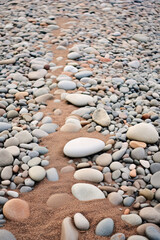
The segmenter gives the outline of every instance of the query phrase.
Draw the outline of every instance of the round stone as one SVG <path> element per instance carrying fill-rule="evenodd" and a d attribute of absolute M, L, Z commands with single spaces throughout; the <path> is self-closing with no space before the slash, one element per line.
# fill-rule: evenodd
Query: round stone
<path fill-rule="evenodd" d="M 63 150 L 64 154 L 70 157 L 84 157 L 89 155 L 94 154 L 104 149 L 105 145 L 104 142 L 98 139 L 94 138 L 80 137 L 81 138 L 77 138 L 70 141 L 66 144 Z"/>
<path fill-rule="evenodd" d="M 13 161 L 13 157 L 11 153 L 5 149 L 1 149 L 3 150 L 0 150 L 0 167 L 5 167 L 3 166 L 11 165 Z"/>
<path fill-rule="evenodd" d="M 7 166 L 3 168 L 1 172 L 1 177 L 3 180 L 7 180 L 11 179 L 12 175 L 12 167 L 11 166 Z"/>
<path fill-rule="evenodd" d="M 89 222 L 84 215 L 80 213 L 76 213 L 74 216 L 74 223 L 76 227 L 80 230 L 84 231 L 89 229 L 90 225 Z"/>
<path fill-rule="evenodd" d="M 41 158 L 37 157 L 36 157 L 32 158 L 32 159 L 27 162 L 29 163 L 27 163 L 29 167 L 31 167 L 39 165 L 41 162 Z"/>
<path fill-rule="evenodd" d="M 155 143 L 157 142 L 159 137 L 158 134 L 157 130 L 155 128 L 152 124 L 142 123 L 140 123 L 134 126 L 130 127 L 127 133 L 127 137 L 130 139 L 140 141 L 147 143 Z"/>
<path fill-rule="evenodd" d="M 129 224 L 133 226 L 136 226 L 142 224 L 142 220 L 140 216 L 136 214 L 129 214 L 127 215 L 122 215 L 121 218 L 122 220 Z"/>
<path fill-rule="evenodd" d="M 90 168 L 86 168 L 78 170 L 74 173 L 74 178 L 78 180 L 84 180 L 94 182 L 100 183 L 99 182 L 103 181 L 103 174 L 98 170 Z"/>
<path fill-rule="evenodd" d="M 145 151 L 144 148 L 139 147 L 137 148 L 133 150 L 132 149 L 131 156 L 134 160 L 135 159 L 140 160 L 140 159 L 144 159 L 146 154 L 145 155 Z"/>
<path fill-rule="evenodd" d="M 133 197 L 126 197 L 123 201 L 124 206 L 128 207 L 132 205 L 135 200 Z"/>
<path fill-rule="evenodd" d="M 96 158 L 96 163 L 101 166 L 104 167 L 109 166 L 112 161 L 112 158 L 111 154 L 105 153 L 104 153 L 100 155 Z"/>
<path fill-rule="evenodd" d="M 79 200 L 82 201 L 88 201 L 98 199 L 104 199 L 105 197 L 104 193 L 95 186 L 90 184 L 82 183 L 78 183 L 73 185 L 71 190 L 73 195 Z"/>
<path fill-rule="evenodd" d="M 146 208 L 141 209 L 139 214 L 142 218 L 142 219 L 146 220 L 146 221 L 151 223 L 160 224 L 160 213 L 154 208 L 150 207 L 146 207 Z"/>
<path fill-rule="evenodd" d="M 3 213 L 6 218 L 13 221 L 20 221 L 20 222 L 26 219 L 30 216 L 30 211 L 28 203 L 26 201 L 19 199 L 13 199 L 9 200 L 4 206 L 3 209 Z"/>
<path fill-rule="evenodd" d="M 35 167 L 31 167 L 29 170 L 29 176 L 30 176 L 32 180 L 36 181 L 40 181 L 45 178 L 46 172 L 44 168 L 40 166 L 33 166 Z"/>
<path fill-rule="evenodd" d="M 96 235 L 103 236 L 109 236 L 113 233 L 114 227 L 114 223 L 112 219 L 110 218 L 104 218 L 106 219 L 101 220 L 96 227 L 96 232 L 95 230 Z"/>
<path fill-rule="evenodd" d="M 58 88 L 66 90 L 73 90 L 77 87 L 76 86 L 75 82 L 69 81 L 60 81 L 58 84 Z"/>
<path fill-rule="evenodd" d="M 154 186 L 152 187 L 159 188 L 160 188 L 160 171 L 159 171 L 155 173 L 151 176 L 151 184 Z"/>
<path fill-rule="evenodd" d="M 56 193 L 58 194 L 53 194 L 48 198 L 47 202 L 47 206 L 53 209 L 59 208 L 62 207 L 68 203 L 72 201 L 72 197 L 69 194 L 65 193 Z"/>
<path fill-rule="evenodd" d="M 108 196 L 109 201 L 114 205 L 120 205 L 122 203 L 123 199 L 122 197 L 119 193 L 115 192 L 111 192 Z"/>
<path fill-rule="evenodd" d="M 0 240 L 16 240 L 15 236 L 9 231 L 4 229 L 1 229 L 0 232 Z"/>

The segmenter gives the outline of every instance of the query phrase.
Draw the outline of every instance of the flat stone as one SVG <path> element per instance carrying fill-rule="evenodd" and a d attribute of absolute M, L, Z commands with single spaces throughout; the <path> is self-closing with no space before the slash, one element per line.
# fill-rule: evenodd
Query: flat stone
<path fill-rule="evenodd" d="M 106 218 L 102 220 L 101 220 L 96 227 L 95 233 L 97 234 L 95 235 L 104 236 L 109 236 L 113 233 L 114 227 L 114 223 L 112 219 L 110 218 Z"/>
<path fill-rule="evenodd" d="M 81 137 L 79 138 L 78 138 L 71 140 L 65 145 L 63 150 L 64 154 L 70 157 L 83 157 L 88 156 L 92 154 L 94 154 L 104 149 L 105 144 L 104 143 L 104 142 L 98 139 L 94 138 Z"/>
<path fill-rule="evenodd" d="M 88 168 L 84 169 L 77 170 L 74 174 L 74 178 L 78 180 L 84 180 L 94 182 L 100 183 L 99 182 L 103 181 L 103 175 L 99 170 Z"/>
<path fill-rule="evenodd" d="M 104 153 L 100 155 L 96 158 L 96 163 L 101 166 L 104 167 L 109 166 L 112 161 L 112 158 L 111 154 L 105 153 Z"/>
<path fill-rule="evenodd" d="M 1 229 L 0 232 L 0 240 L 16 240 L 15 236 L 9 231 L 4 229 Z"/>
<path fill-rule="evenodd" d="M 6 149 L 2 149 L 1 151 L 0 149 L 0 167 L 2 167 L 7 166 L 12 164 L 14 159 L 13 158 L 12 154 L 8 151 Z"/>
<path fill-rule="evenodd" d="M 30 143 L 32 140 L 32 135 L 26 130 L 19 132 L 15 134 L 15 137 L 19 140 L 19 144 L 24 143 Z"/>
<path fill-rule="evenodd" d="M 29 175 L 31 178 L 32 179 L 35 181 L 40 181 L 45 178 L 46 172 L 44 168 L 40 166 L 33 166 L 35 167 L 31 167 L 29 170 Z"/>
<path fill-rule="evenodd" d="M 135 199 L 136 198 L 130 197 L 126 197 L 123 201 L 124 206 L 129 207 L 134 203 Z"/>
<path fill-rule="evenodd" d="M 58 181 L 59 180 L 59 176 L 57 171 L 56 168 L 49 168 L 51 169 L 47 169 L 46 172 L 46 176 L 49 181 Z"/>
<path fill-rule="evenodd" d="M 47 123 L 43 124 L 40 128 L 42 130 L 48 133 L 49 134 L 55 132 L 59 126 L 57 124 L 51 123 Z"/>
<path fill-rule="evenodd" d="M 147 240 L 149 239 L 143 236 L 137 235 L 133 235 L 131 236 L 126 240 Z"/>
<path fill-rule="evenodd" d="M 152 163 L 150 167 L 150 170 L 152 174 L 156 173 L 156 172 L 160 171 L 160 163 Z"/>
<path fill-rule="evenodd" d="M 123 199 L 121 195 L 119 193 L 115 192 L 111 192 L 108 196 L 108 199 L 110 202 L 111 203 L 114 205 L 120 205 L 122 203 Z"/>
<path fill-rule="evenodd" d="M 142 224 L 142 220 L 140 216 L 136 214 L 130 214 L 126 215 L 121 215 L 121 219 L 127 223 L 133 226 L 136 226 Z"/>
<path fill-rule="evenodd" d="M 3 209 L 3 213 L 6 218 L 13 221 L 18 221 L 20 222 L 26 219 L 30 216 L 30 212 L 29 205 L 26 201 L 19 199 L 13 199 L 9 200 L 4 206 Z"/>
<path fill-rule="evenodd" d="M 104 127 L 109 126 L 110 122 L 111 122 L 110 118 L 107 113 L 103 108 L 98 108 L 100 109 L 96 109 L 93 113 L 92 117 L 93 121 L 94 121 L 98 124 Z"/>
<path fill-rule="evenodd" d="M 6 148 L 10 146 L 18 146 L 19 145 L 19 141 L 16 137 L 12 137 L 8 139 L 4 142 L 4 147 Z"/>
<path fill-rule="evenodd" d="M 32 131 L 32 135 L 38 138 L 40 138 L 48 136 L 48 133 L 40 129 L 35 129 Z"/>
<path fill-rule="evenodd" d="M 89 222 L 84 215 L 80 213 L 76 213 L 74 216 L 74 223 L 77 228 L 82 231 L 88 230 L 90 226 Z"/>
<path fill-rule="evenodd" d="M 78 79 L 80 79 L 84 77 L 88 77 L 92 76 L 92 72 L 90 71 L 81 71 L 77 73 L 76 72 L 75 77 Z"/>
<path fill-rule="evenodd" d="M 160 188 L 160 171 L 159 171 L 155 173 L 151 176 L 151 184 L 156 188 Z"/>
<path fill-rule="evenodd" d="M 72 197 L 69 194 L 65 193 L 56 193 L 58 194 L 53 194 L 48 198 L 47 202 L 47 206 L 53 209 L 56 209 L 62 207 L 66 205 L 70 202 L 72 201 Z"/>
<path fill-rule="evenodd" d="M 8 123 L 2 122 L 0 122 L 0 132 L 2 132 L 6 130 L 11 129 L 12 125 Z"/>
<path fill-rule="evenodd" d="M 74 226 L 72 222 L 72 221 L 71 217 L 67 217 L 63 220 L 62 224 L 61 233 L 61 239 L 59 240 L 78 240 L 79 238 L 79 234 L 77 230 Z"/>
<path fill-rule="evenodd" d="M 36 157 L 32 158 L 32 159 L 27 162 L 29 163 L 27 163 L 29 167 L 31 167 L 39 165 L 41 162 L 41 158 L 37 157 Z"/>
<path fill-rule="evenodd" d="M 159 137 L 158 134 L 157 130 L 155 128 L 152 124 L 142 123 L 140 123 L 134 126 L 130 127 L 127 133 L 127 137 L 130 139 L 140 141 L 147 143 L 155 143 L 157 142 Z"/>
<path fill-rule="evenodd" d="M 82 183 L 78 183 L 73 185 L 71 191 L 72 189 L 72 193 L 78 200 L 83 201 L 88 201 L 98 199 L 104 199 L 105 197 L 105 196 L 101 190 L 100 190 L 95 186 L 90 184 Z"/>
<path fill-rule="evenodd" d="M 85 106 L 93 102 L 93 98 L 92 97 L 88 95 L 82 94 L 72 93 L 74 94 L 67 94 L 67 96 L 65 98 L 67 101 L 76 106 L 83 107 L 81 106 Z"/>
<path fill-rule="evenodd" d="M 159 224 L 160 222 L 160 213 L 155 209 L 151 207 L 148 207 L 141 209 L 139 214 L 142 218 L 143 219 L 148 222 L 151 223 Z"/>

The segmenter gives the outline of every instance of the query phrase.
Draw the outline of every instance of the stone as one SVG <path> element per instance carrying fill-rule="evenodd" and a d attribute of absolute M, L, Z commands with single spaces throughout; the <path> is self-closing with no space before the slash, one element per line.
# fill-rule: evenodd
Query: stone
<path fill-rule="evenodd" d="M 92 76 L 92 72 L 90 71 L 81 71 L 77 73 L 75 73 L 75 77 L 78 79 L 85 78 L 83 77 L 88 77 Z"/>
<path fill-rule="evenodd" d="M 83 169 L 77 170 L 74 174 L 74 178 L 78 180 L 82 180 L 94 182 L 100 183 L 99 182 L 103 181 L 103 174 L 98 170 L 90 168 L 85 168 L 87 169 Z"/>
<path fill-rule="evenodd" d="M 65 193 L 56 193 L 58 194 L 53 194 L 48 198 L 47 202 L 47 206 L 53 209 L 56 209 L 62 207 L 66 205 L 72 201 L 72 197 L 69 194 Z"/>
<path fill-rule="evenodd" d="M 110 122 L 111 122 L 110 118 L 107 113 L 103 108 L 100 108 L 96 109 L 93 113 L 92 117 L 93 121 L 94 121 L 98 124 L 104 127 L 109 126 Z"/>
<path fill-rule="evenodd" d="M 0 61 L 0 65 L 4 65 L 13 64 L 16 62 L 16 58 L 12 58 L 8 59 L 4 59 Z"/>
<path fill-rule="evenodd" d="M 43 129 L 35 129 L 32 131 L 32 135 L 35 137 L 40 138 L 48 136 L 48 133 L 47 132 L 42 130 Z"/>
<path fill-rule="evenodd" d="M 134 36 L 133 34 L 133 39 L 139 42 L 147 42 L 148 41 L 148 37 L 146 35 L 142 34 L 135 34 Z"/>
<path fill-rule="evenodd" d="M 30 210 L 29 205 L 26 201 L 19 199 L 12 199 L 10 200 L 6 203 L 5 204 L 3 208 L 3 213 L 6 218 L 12 221 L 18 221 L 20 222 L 26 219 L 30 216 Z"/>
<path fill-rule="evenodd" d="M 121 159 L 125 153 L 127 149 L 128 148 L 121 148 L 121 149 L 117 151 L 112 154 L 112 159 L 115 161 L 117 161 Z"/>
<path fill-rule="evenodd" d="M 126 197 L 123 201 L 124 206 L 128 207 L 132 205 L 135 200 L 133 197 Z"/>
<path fill-rule="evenodd" d="M 65 132 L 79 132 L 80 131 L 82 127 L 76 124 L 72 123 L 67 123 L 61 127 L 60 130 L 60 131 Z"/>
<path fill-rule="evenodd" d="M 112 236 L 110 239 L 111 240 L 125 240 L 126 239 L 124 234 L 122 233 L 117 233 L 113 235 Z"/>
<path fill-rule="evenodd" d="M 159 171 L 155 173 L 151 176 L 151 180 L 150 181 L 153 186 L 153 187 L 158 188 L 160 188 L 160 171 Z"/>
<path fill-rule="evenodd" d="M 77 230 L 74 226 L 72 222 L 72 221 L 71 217 L 67 217 L 63 220 L 62 224 L 61 233 L 61 239 L 59 240 L 78 240 L 79 238 L 79 234 Z"/>
<path fill-rule="evenodd" d="M 155 199 L 159 201 L 160 203 L 160 189 L 159 187 L 155 193 Z"/>
<path fill-rule="evenodd" d="M 48 134 L 52 133 L 56 131 L 58 127 L 58 125 L 53 123 L 45 123 L 47 124 L 43 124 L 40 128 L 42 130 L 48 133 Z"/>
<path fill-rule="evenodd" d="M 18 146 L 19 145 L 19 141 L 16 137 L 12 137 L 8 139 L 4 142 L 4 147 L 6 148 L 10 146 Z"/>
<path fill-rule="evenodd" d="M 10 165 L 13 163 L 13 157 L 11 153 L 5 149 L 1 149 L 0 152 L 0 167 L 2 167 Z"/>
<path fill-rule="evenodd" d="M 89 222 L 84 215 L 80 213 L 76 213 L 74 216 L 74 223 L 77 228 L 82 231 L 88 230 L 90 226 Z"/>
<path fill-rule="evenodd" d="M 137 235 L 133 235 L 131 236 L 126 240 L 147 240 L 149 239 L 143 236 Z"/>
<path fill-rule="evenodd" d="M 35 98 L 36 103 L 40 103 L 39 104 L 47 102 L 48 100 L 52 100 L 53 99 L 53 95 L 49 93 L 42 95 Z"/>
<path fill-rule="evenodd" d="M 7 166 L 3 168 L 1 172 L 1 177 L 3 180 L 7 180 L 11 179 L 12 175 L 12 167 L 11 166 Z"/>
<path fill-rule="evenodd" d="M 153 160 L 156 162 L 160 163 L 160 152 L 156 152 L 153 156 Z"/>
<path fill-rule="evenodd" d="M 144 123 L 139 123 L 134 126 L 130 127 L 128 131 L 127 132 L 127 137 L 132 140 L 143 141 L 141 142 L 150 143 L 155 143 L 157 142 L 159 137 L 158 134 L 157 130 L 155 128 L 152 124 Z"/>
<path fill-rule="evenodd" d="M 69 141 L 64 147 L 63 151 L 66 156 L 73 157 L 83 157 L 91 155 L 103 150 L 105 146 L 104 142 L 98 139 L 94 138 L 80 137 L 81 138 L 76 138 L 72 140 Z"/>
<path fill-rule="evenodd" d="M 47 73 L 48 72 L 44 69 L 39 69 L 39 70 L 32 72 L 31 71 L 28 75 L 28 78 L 31 80 L 35 80 L 45 77 L 45 76 Z"/>
<path fill-rule="evenodd" d="M 72 60 L 73 60 L 77 59 L 81 57 L 81 56 L 82 55 L 77 52 L 72 52 L 68 54 L 67 57 Z"/>
<path fill-rule="evenodd" d="M 95 186 L 90 184 L 82 183 L 78 183 L 73 185 L 71 190 L 73 195 L 79 200 L 82 201 L 88 201 L 98 199 L 104 199 L 105 197 L 104 193 Z"/>
<path fill-rule="evenodd" d="M 0 122 L 0 132 L 2 132 L 6 130 L 11 129 L 12 125 L 8 123 L 2 122 Z"/>
<path fill-rule="evenodd" d="M 160 222 L 160 213 L 155 209 L 151 207 L 146 207 L 142 209 L 141 209 L 139 214 L 141 217 L 141 218 L 150 223 L 152 223 L 159 224 Z"/>
<path fill-rule="evenodd" d="M 144 196 L 146 199 L 151 200 L 154 198 L 154 192 L 153 192 L 150 190 L 146 188 L 145 189 L 141 189 L 139 190 L 139 194 L 140 196 Z"/>
<path fill-rule="evenodd" d="M 82 94 L 72 93 L 74 94 L 67 94 L 67 96 L 65 98 L 67 101 L 76 106 L 80 107 L 85 106 L 89 104 L 93 103 L 93 99 L 92 97 L 88 95 Z"/>
<path fill-rule="evenodd" d="M 5 149 L 13 155 L 11 156 L 17 157 L 15 156 L 19 156 L 20 152 L 20 149 L 16 146 L 10 146 Z"/>
<path fill-rule="evenodd" d="M 59 180 L 59 176 L 57 171 L 56 168 L 50 168 L 46 170 L 46 178 L 50 181 L 58 181 Z"/>
<path fill-rule="evenodd" d="M 58 84 L 58 88 L 66 90 L 74 90 L 76 87 L 76 83 L 71 81 L 67 81 L 63 80 L 65 81 L 60 81 Z"/>
<path fill-rule="evenodd" d="M 0 240 L 16 240 L 15 236 L 9 231 L 4 229 L 1 229 L 0 232 Z"/>
<path fill-rule="evenodd" d="M 112 158 L 111 154 L 105 153 L 104 153 L 100 155 L 96 158 L 96 163 L 101 166 L 104 167 L 109 166 L 112 161 Z"/>
<path fill-rule="evenodd" d="M 153 226 L 147 226 L 145 232 L 147 237 L 151 240 L 160 240 L 160 228 L 158 229 Z"/>
<path fill-rule="evenodd" d="M 156 172 L 160 171 L 160 163 L 152 163 L 150 167 L 150 170 L 152 174 L 156 173 Z"/>
<path fill-rule="evenodd" d="M 108 196 L 108 200 L 109 200 L 111 204 L 116 205 L 120 205 L 122 203 L 123 199 L 121 195 L 119 193 L 115 192 L 111 192 Z"/>
<path fill-rule="evenodd" d="M 27 162 L 29 163 L 27 163 L 29 167 L 31 167 L 39 165 L 41 162 L 41 158 L 37 157 L 36 157 L 32 158 L 32 159 Z"/>
<path fill-rule="evenodd" d="M 139 147 L 137 148 L 133 150 L 132 149 L 131 156 L 133 159 L 141 160 L 139 159 L 144 159 L 146 155 L 144 148 Z"/>
<path fill-rule="evenodd" d="M 136 214 L 130 214 L 126 215 L 121 215 L 121 219 L 127 223 L 133 226 L 136 226 L 142 224 L 142 220 L 140 216 Z"/>
<path fill-rule="evenodd" d="M 32 135 L 26 130 L 19 132 L 15 134 L 15 137 L 19 140 L 19 144 L 24 143 L 30 143 L 32 140 Z"/>
<path fill-rule="evenodd" d="M 9 200 L 5 197 L 0 196 L 0 205 L 3 205 Z"/>
<path fill-rule="evenodd" d="M 112 219 L 110 218 L 106 218 L 102 220 L 97 224 L 96 229 L 95 231 L 96 235 L 101 236 L 109 236 L 113 233 L 114 227 L 114 223 Z"/>
<path fill-rule="evenodd" d="M 30 176 L 32 180 L 36 181 L 40 181 L 45 178 L 46 172 L 44 168 L 40 166 L 33 166 L 35 167 L 31 167 L 29 170 L 29 176 Z"/>
<path fill-rule="evenodd" d="M 143 224 L 139 226 L 138 225 L 137 232 L 139 235 L 145 235 L 146 228 L 149 226 L 152 226 L 158 230 L 160 229 L 156 224 L 150 223 L 145 223 Z"/>
<path fill-rule="evenodd" d="M 146 146 L 146 143 L 137 141 L 130 141 L 129 146 L 130 144 L 130 147 L 134 148 L 134 149 L 139 147 L 144 148 L 146 148 L 147 144 Z"/>

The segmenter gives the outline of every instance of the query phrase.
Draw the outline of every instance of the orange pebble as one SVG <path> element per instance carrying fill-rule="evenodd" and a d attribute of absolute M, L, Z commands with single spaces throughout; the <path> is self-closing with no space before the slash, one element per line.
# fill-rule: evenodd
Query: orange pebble
<path fill-rule="evenodd" d="M 137 173 L 136 175 L 136 169 L 134 169 L 130 171 L 130 176 L 132 177 L 136 177 Z"/>
<path fill-rule="evenodd" d="M 126 210 L 125 208 L 124 215 L 128 215 L 130 213 L 130 209 L 127 208 Z"/>

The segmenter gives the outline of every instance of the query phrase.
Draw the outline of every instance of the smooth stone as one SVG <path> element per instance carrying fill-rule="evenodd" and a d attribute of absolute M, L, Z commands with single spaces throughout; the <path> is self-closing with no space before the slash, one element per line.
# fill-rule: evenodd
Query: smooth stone
<path fill-rule="evenodd" d="M 160 171 L 159 171 L 155 173 L 151 176 L 151 180 L 150 181 L 153 186 L 153 187 L 158 188 L 160 188 Z"/>
<path fill-rule="evenodd" d="M 4 206 L 3 209 L 3 213 L 6 218 L 13 221 L 18 221 L 20 222 L 26 219 L 30 216 L 30 210 L 29 205 L 26 201 L 19 199 L 13 199 L 9 200 Z"/>
<path fill-rule="evenodd" d="M 63 80 L 65 81 L 60 81 L 58 84 L 58 88 L 66 90 L 74 90 L 76 87 L 76 83 L 71 81 L 67 81 Z"/>
<path fill-rule="evenodd" d="M 134 148 L 134 149 L 138 147 L 146 148 L 147 144 L 146 146 L 146 143 L 137 141 L 130 141 L 130 144 L 129 142 L 130 147 Z"/>
<path fill-rule="evenodd" d="M 118 170 L 123 168 L 125 167 L 121 164 L 123 163 L 118 162 L 114 161 L 116 162 L 112 162 L 110 165 L 110 169 L 113 171 Z"/>
<path fill-rule="evenodd" d="M 117 161 L 121 159 L 125 153 L 127 149 L 128 148 L 121 148 L 121 149 L 117 151 L 112 154 L 112 159 L 115 161 Z"/>
<path fill-rule="evenodd" d="M 156 173 L 156 172 L 160 171 L 160 163 L 152 163 L 150 167 L 150 170 L 152 174 Z"/>
<path fill-rule="evenodd" d="M 19 141 L 16 137 L 12 137 L 8 139 L 4 142 L 4 147 L 6 148 L 12 146 L 18 146 L 19 145 Z"/>
<path fill-rule="evenodd" d="M 5 167 L 3 166 L 11 165 L 12 164 L 14 159 L 13 158 L 12 154 L 8 151 L 6 149 L 2 149 L 1 151 L 0 149 L 0 167 Z"/>
<path fill-rule="evenodd" d="M 144 196 L 146 199 L 151 200 L 154 198 L 154 192 L 153 192 L 150 190 L 146 188 L 145 189 L 141 189 L 139 190 L 139 194 L 140 196 Z"/>
<path fill-rule="evenodd" d="M 135 60 L 128 63 L 129 68 L 130 67 L 135 68 L 139 68 L 140 64 L 141 63 L 137 60 Z"/>
<path fill-rule="evenodd" d="M 139 160 L 142 159 L 143 160 L 145 158 L 146 154 L 144 148 L 139 147 L 137 148 L 133 150 L 132 149 L 131 156 L 134 160 L 135 159 Z"/>
<path fill-rule="evenodd" d="M 3 180 L 7 180 L 11 179 L 12 175 L 12 167 L 10 166 L 6 166 L 8 167 L 4 167 L 1 172 L 1 177 Z"/>
<path fill-rule="evenodd" d="M 16 240 L 15 236 L 9 231 L 4 229 L 1 229 L 0 232 L 0 240 Z"/>
<path fill-rule="evenodd" d="M 68 72 L 77 73 L 78 71 L 79 70 L 75 67 L 70 65 L 66 65 L 64 68 L 64 72 Z"/>
<path fill-rule="evenodd" d="M 134 126 L 130 127 L 128 131 L 127 132 L 127 137 L 130 139 L 140 141 L 147 143 L 156 143 L 158 141 L 159 135 L 158 137 L 158 133 L 157 131 L 153 125 L 146 123 L 139 123 Z"/>
<path fill-rule="evenodd" d="M 0 65 L 4 65 L 13 64 L 16 62 L 16 58 L 12 58 L 8 59 L 4 59 L 0 61 Z"/>
<path fill-rule="evenodd" d="M 57 171 L 56 168 L 49 168 L 51 169 L 47 169 L 46 172 L 46 178 L 50 181 L 58 181 L 59 180 L 59 176 Z"/>
<path fill-rule="evenodd" d="M 145 234 L 146 232 L 146 236 L 150 239 L 148 240 L 160 240 L 160 227 L 159 230 L 153 226 L 148 226 L 146 229 Z"/>
<path fill-rule="evenodd" d="M 49 94 L 46 94 L 39 96 L 35 98 L 36 103 L 40 103 L 38 104 L 43 103 L 44 103 L 49 100 L 52 100 L 53 98 L 53 94 L 47 93 Z"/>
<path fill-rule="evenodd" d="M 94 154 L 104 149 L 105 145 L 106 144 L 102 141 L 98 139 L 94 138 L 93 138 L 82 137 L 78 138 L 71 140 L 65 145 L 63 150 L 64 154 L 70 157 L 84 157 L 89 155 Z"/>
<path fill-rule="evenodd" d="M 79 200 L 82 201 L 88 201 L 98 199 L 104 199 L 105 197 L 104 193 L 95 186 L 90 184 L 82 183 L 78 183 L 73 185 L 71 190 L 73 195 Z"/>
<path fill-rule="evenodd" d="M 140 216 L 136 214 L 130 214 L 126 215 L 121 215 L 121 219 L 127 223 L 133 226 L 136 226 L 142 224 L 142 220 Z"/>
<path fill-rule="evenodd" d="M 26 130 L 19 132 L 15 134 L 15 137 L 19 140 L 19 144 L 24 143 L 30 143 L 32 140 L 32 135 Z"/>
<path fill-rule="evenodd" d="M 8 200 L 6 197 L 0 196 L 0 205 L 4 205 Z"/>
<path fill-rule="evenodd" d="M 35 129 L 32 131 L 32 135 L 35 137 L 40 138 L 48 136 L 48 133 L 40 129 Z"/>
<path fill-rule="evenodd" d="M 111 192 L 108 196 L 108 200 L 109 200 L 111 204 L 116 205 L 120 205 L 122 203 L 123 199 L 121 195 L 119 193 L 115 192 Z"/>
<path fill-rule="evenodd" d="M 155 199 L 159 201 L 160 203 L 160 188 L 156 190 L 158 191 L 155 192 Z"/>
<path fill-rule="evenodd" d="M 2 122 L 0 122 L 0 132 L 2 132 L 6 130 L 11 129 L 12 125 L 8 123 Z"/>
<path fill-rule="evenodd" d="M 135 34 L 134 36 L 133 34 L 133 39 L 139 42 L 147 42 L 148 41 L 148 37 L 146 35 L 142 34 Z"/>
<path fill-rule="evenodd" d="M 56 209 L 64 206 L 65 205 L 66 205 L 72 201 L 72 197 L 69 194 L 65 193 L 56 193 L 58 194 L 53 194 L 48 198 L 47 202 L 47 206 L 53 209 Z"/>
<path fill-rule="evenodd" d="M 5 149 L 12 154 L 12 156 L 16 157 L 17 156 L 20 154 L 20 149 L 16 146 L 10 146 Z"/>
<path fill-rule="evenodd" d="M 35 114 L 34 114 L 32 118 L 33 118 L 33 120 L 41 121 L 44 115 L 44 113 L 43 112 L 39 112 Z"/>
<path fill-rule="evenodd" d="M 76 72 L 75 77 L 78 79 L 80 79 L 84 77 L 88 77 L 92 76 L 92 72 L 90 71 L 81 71 L 77 73 Z"/>
<path fill-rule="evenodd" d="M 44 78 L 47 73 L 48 72 L 44 69 L 40 69 L 38 70 L 33 72 L 29 72 L 28 77 L 30 80 L 36 80 L 42 78 Z"/>
<path fill-rule="evenodd" d="M 43 124 L 40 128 L 40 130 L 42 130 L 48 133 L 48 134 L 52 133 L 56 131 L 58 127 L 58 125 L 53 123 L 47 123 Z"/>
<path fill-rule="evenodd" d="M 100 155 L 96 158 L 96 163 L 101 166 L 104 167 L 109 166 L 112 161 L 112 158 L 111 154 L 105 153 L 104 153 Z"/>
<path fill-rule="evenodd" d="M 111 240 L 125 240 L 126 238 L 124 234 L 122 233 L 117 233 L 113 235 L 112 236 L 110 239 Z"/>
<path fill-rule="evenodd" d="M 85 106 L 93 102 L 94 101 L 92 97 L 88 95 L 82 94 L 72 93 L 74 94 L 67 94 L 67 96 L 65 98 L 67 101 L 76 106 L 80 107 Z"/>
<path fill-rule="evenodd" d="M 103 108 L 100 108 L 96 109 L 93 113 L 92 117 L 93 121 L 94 121 L 98 124 L 104 127 L 109 126 L 110 122 L 111 122 L 110 118 L 107 113 Z"/>
<path fill-rule="evenodd" d="M 44 154 L 48 153 L 48 149 L 45 147 L 39 146 L 35 146 L 33 149 L 33 151 L 35 151 L 39 153 L 41 155 L 46 155 Z"/>
<path fill-rule="evenodd" d="M 80 131 L 82 127 L 76 124 L 72 123 L 65 123 L 60 129 L 60 131 L 65 132 L 79 132 Z"/>
<path fill-rule="evenodd" d="M 146 207 L 142 209 L 141 209 L 139 214 L 142 218 L 143 219 L 148 222 L 151 223 L 159 224 L 160 222 L 160 213 L 155 209 L 151 207 Z"/>
<path fill-rule="evenodd" d="M 72 166 L 66 166 L 62 168 L 60 172 L 64 174 L 65 173 L 75 172 L 75 168 Z"/>
<path fill-rule="evenodd" d="M 30 176 L 32 180 L 36 181 L 40 181 L 45 178 L 46 172 L 44 168 L 40 166 L 34 166 L 30 168 L 29 171 L 29 176 Z"/>
<path fill-rule="evenodd" d="M 27 163 L 29 167 L 31 167 L 39 165 L 41 162 L 41 158 L 37 157 L 36 157 L 32 158 L 32 159 L 27 162 L 29 163 Z"/>
<path fill-rule="evenodd" d="M 48 123 L 52 123 L 52 118 L 47 116 L 43 118 L 42 121 L 43 124 Z"/>
<path fill-rule="evenodd" d="M 74 178 L 78 180 L 84 180 L 94 182 L 100 183 L 99 182 L 103 181 L 103 175 L 99 170 L 88 168 L 84 169 L 77 170 L 74 174 Z"/>
<path fill-rule="evenodd" d="M 123 201 L 124 206 L 128 207 L 132 205 L 135 200 L 135 198 L 131 197 L 126 197 Z"/>
<path fill-rule="evenodd" d="M 78 240 L 79 238 L 79 234 L 77 230 L 74 226 L 72 222 L 72 221 L 71 217 L 67 217 L 63 220 L 62 225 L 61 232 L 61 236 L 60 240 Z"/>
<path fill-rule="evenodd" d="M 149 239 L 143 236 L 137 235 L 133 235 L 131 236 L 126 240 L 147 240 Z"/>
<path fill-rule="evenodd" d="M 84 215 L 80 213 L 76 213 L 74 216 L 74 223 L 77 228 L 82 231 L 88 230 L 90 226 L 89 222 Z"/>
<path fill-rule="evenodd" d="M 156 152 L 153 156 L 153 160 L 156 162 L 160 163 L 160 152 Z"/>
<path fill-rule="evenodd" d="M 113 233 L 114 227 L 114 223 L 112 219 L 110 218 L 106 218 L 102 220 L 97 224 L 96 229 L 95 231 L 96 235 L 101 236 L 109 236 Z"/>
<path fill-rule="evenodd" d="M 152 226 L 158 230 L 160 229 L 156 224 L 150 223 L 145 223 L 137 227 L 137 233 L 140 235 L 145 235 L 145 231 L 148 226 Z"/>
<path fill-rule="evenodd" d="M 19 197 L 19 193 L 18 193 L 14 191 L 7 191 L 7 195 L 13 197 L 14 198 L 18 198 Z"/>
<path fill-rule="evenodd" d="M 81 57 L 81 56 L 82 55 L 77 52 L 72 52 L 68 54 L 67 57 L 72 60 L 73 60 L 77 59 Z"/>

